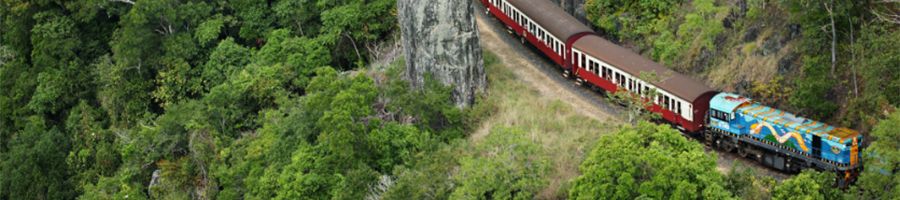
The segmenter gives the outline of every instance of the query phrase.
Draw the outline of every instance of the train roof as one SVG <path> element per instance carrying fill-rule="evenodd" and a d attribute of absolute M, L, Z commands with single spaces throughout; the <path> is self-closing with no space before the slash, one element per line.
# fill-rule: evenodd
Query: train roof
<path fill-rule="evenodd" d="M 824 123 L 798 116 L 794 114 L 760 104 L 749 99 L 735 94 L 725 93 L 720 93 L 711 100 L 711 107 L 722 111 L 740 113 L 769 123 L 787 128 L 803 134 L 811 134 L 819 136 L 824 139 L 839 143 L 844 143 L 855 137 L 859 136 L 858 132 L 850 129 L 834 127 Z"/>
<path fill-rule="evenodd" d="M 509 3 L 518 9 L 553 35 L 564 42 L 570 37 L 576 34 L 584 32 L 592 32 L 594 31 L 580 22 L 557 5 L 547 0 L 508 0 Z"/>
<path fill-rule="evenodd" d="M 626 72 L 635 77 L 639 77 L 642 72 L 654 72 L 662 79 L 658 82 L 652 84 L 661 89 L 678 97 L 692 102 L 706 93 L 715 92 L 715 90 L 696 80 L 667 68 L 630 50 L 615 44 L 601 37 L 594 35 L 588 35 L 580 39 L 574 43 L 574 47 L 617 68 Z"/>
<path fill-rule="evenodd" d="M 730 113 L 735 111 L 739 107 L 752 102 L 751 99 L 734 94 L 730 93 L 720 93 L 713 97 L 710 101 L 710 108 L 725 112 L 729 112 Z"/>

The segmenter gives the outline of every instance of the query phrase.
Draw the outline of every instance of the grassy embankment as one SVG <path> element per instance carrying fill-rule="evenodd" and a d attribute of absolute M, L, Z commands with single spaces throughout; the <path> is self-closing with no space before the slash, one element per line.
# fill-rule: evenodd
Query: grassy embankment
<path fill-rule="evenodd" d="M 482 120 L 481 127 L 470 136 L 470 142 L 479 143 L 494 127 L 512 127 L 524 131 L 530 139 L 541 145 L 543 151 L 548 157 L 552 166 L 548 174 L 546 188 L 538 194 L 541 198 L 551 198 L 557 196 L 565 196 L 565 185 L 573 178 L 579 174 L 578 169 L 579 165 L 601 135 L 617 131 L 617 126 L 588 117 L 576 112 L 572 106 L 552 96 L 545 96 L 538 91 L 529 87 L 511 70 L 511 66 L 506 65 L 491 52 L 486 52 L 485 57 L 486 70 L 488 74 L 489 86 L 488 93 L 479 106 L 490 107 L 492 111 L 489 117 Z"/>

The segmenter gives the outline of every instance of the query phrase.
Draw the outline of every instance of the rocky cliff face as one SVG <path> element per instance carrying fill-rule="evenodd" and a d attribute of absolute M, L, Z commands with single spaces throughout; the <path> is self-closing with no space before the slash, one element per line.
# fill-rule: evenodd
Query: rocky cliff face
<path fill-rule="evenodd" d="M 477 93 L 484 91 L 487 83 L 483 64 L 482 53 L 474 13 L 474 0 L 442 0 L 438 1 L 422 0 L 398 0 L 398 17 L 401 30 L 403 50 L 406 60 L 406 74 L 407 78 L 415 88 L 421 88 L 424 84 L 426 76 L 430 74 L 435 79 L 447 85 L 453 85 L 453 99 L 460 108 L 470 105 L 474 102 Z"/>
<path fill-rule="evenodd" d="M 586 0 L 550 0 L 555 3 L 556 3 L 567 12 L 584 24 L 589 25 L 590 24 L 586 17 L 586 13 L 584 9 L 584 5 Z"/>

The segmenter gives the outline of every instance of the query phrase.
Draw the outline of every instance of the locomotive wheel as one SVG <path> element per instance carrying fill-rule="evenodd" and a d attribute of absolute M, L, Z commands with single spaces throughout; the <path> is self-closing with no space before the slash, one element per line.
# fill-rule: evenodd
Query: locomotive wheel
<path fill-rule="evenodd" d="M 711 132 L 707 131 L 705 131 L 704 134 L 704 141 L 707 146 L 712 146 L 713 142 L 713 136 Z"/>
<path fill-rule="evenodd" d="M 738 147 L 738 152 L 739 156 L 743 157 L 747 157 L 748 156 L 748 152 L 747 148 L 750 148 L 748 147 L 740 147 L 739 149 Z"/>
<path fill-rule="evenodd" d="M 562 76 L 566 78 L 570 78 L 571 76 L 570 74 L 572 73 L 568 70 L 564 70 L 562 74 Z"/>
<path fill-rule="evenodd" d="M 575 84 L 578 86 L 583 86 L 584 84 L 584 80 L 580 78 L 576 78 L 575 80 Z"/>
<path fill-rule="evenodd" d="M 720 140 L 719 144 L 721 149 L 726 152 L 732 152 L 734 149 L 734 145 L 732 143 L 728 142 L 727 141 L 723 142 Z"/>

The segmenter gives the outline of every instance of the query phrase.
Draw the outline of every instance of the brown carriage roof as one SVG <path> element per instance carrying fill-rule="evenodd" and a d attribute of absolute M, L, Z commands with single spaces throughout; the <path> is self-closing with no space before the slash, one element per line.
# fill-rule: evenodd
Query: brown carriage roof
<path fill-rule="evenodd" d="M 628 49 L 612 43 L 596 35 L 588 35 L 575 42 L 574 48 L 586 53 L 634 76 L 640 76 L 641 72 L 655 72 L 662 80 L 652 84 L 665 91 L 685 100 L 692 102 L 704 94 L 710 92 L 714 92 L 714 90 L 703 83 L 669 69 Z"/>
<path fill-rule="evenodd" d="M 555 4 L 547 0 L 508 0 L 508 2 L 537 23 L 546 30 L 564 42 L 570 37 L 581 32 L 594 32 L 589 28 L 582 24 L 569 14 Z"/>

